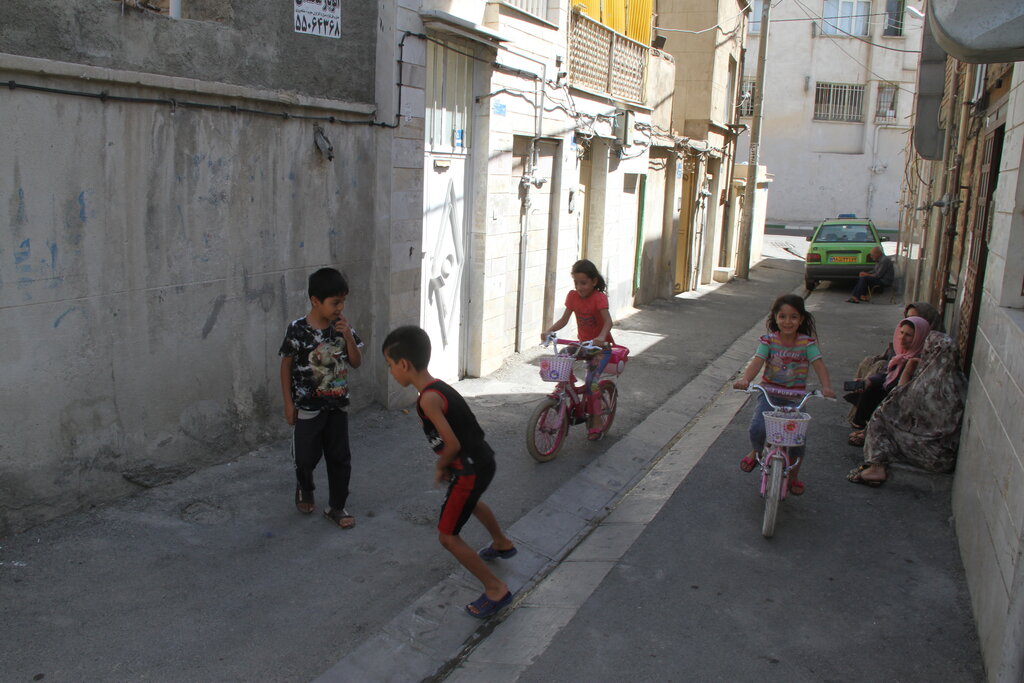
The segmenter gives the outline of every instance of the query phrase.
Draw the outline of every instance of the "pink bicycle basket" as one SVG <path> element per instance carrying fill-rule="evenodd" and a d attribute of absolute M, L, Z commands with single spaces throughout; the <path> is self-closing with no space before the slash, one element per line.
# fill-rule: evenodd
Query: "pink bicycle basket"
<path fill-rule="evenodd" d="M 543 380 L 549 382 L 558 382 L 569 381 L 573 364 L 575 359 L 572 356 L 564 355 L 542 357 L 540 365 L 540 375 Z"/>
<path fill-rule="evenodd" d="M 766 441 L 770 444 L 781 446 L 800 446 L 804 444 L 807 431 L 811 417 L 808 413 L 799 412 L 766 411 L 763 414 L 766 430 Z"/>

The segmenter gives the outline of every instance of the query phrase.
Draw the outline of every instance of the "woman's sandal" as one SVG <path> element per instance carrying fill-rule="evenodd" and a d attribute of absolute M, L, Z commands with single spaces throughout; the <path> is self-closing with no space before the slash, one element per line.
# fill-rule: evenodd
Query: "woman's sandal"
<path fill-rule="evenodd" d="M 862 473 L 872 465 L 863 462 L 862 464 L 848 472 L 847 478 L 850 482 L 864 485 L 875 488 L 875 487 L 879 487 L 887 480 L 868 480 L 863 478 Z"/>
<path fill-rule="evenodd" d="M 749 454 L 740 460 L 740 469 L 744 472 L 750 472 L 756 467 L 757 463 L 756 458 Z"/>
<path fill-rule="evenodd" d="M 804 482 L 795 479 L 790 481 L 789 488 L 789 493 L 793 495 L 798 496 L 803 495 L 806 489 Z"/>
<path fill-rule="evenodd" d="M 355 525 L 355 518 L 345 509 L 336 510 L 328 507 L 324 511 L 324 516 L 333 522 L 342 529 L 352 529 Z"/>
<path fill-rule="evenodd" d="M 307 515 L 312 513 L 315 508 L 315 504 L 313 491 L 307 491 L 298 486 L 297 485 L 295 496 L 295 505 L 299 512 Z"/>
<path fill-rule="evenodd" d="M 855 430 L 851 432 L 848 438 L 848 443 L 853 446 L 860 447 L 864 446 L 865 438 L 865 430 L 861 429 L 862 430 Z"/>
<path fill-rule="evenodd" d="M 600 440 L 603 436 L 603 430 L 600 428 L 592 428 L 588 430 L 588 440 L 593 441 Z"/>

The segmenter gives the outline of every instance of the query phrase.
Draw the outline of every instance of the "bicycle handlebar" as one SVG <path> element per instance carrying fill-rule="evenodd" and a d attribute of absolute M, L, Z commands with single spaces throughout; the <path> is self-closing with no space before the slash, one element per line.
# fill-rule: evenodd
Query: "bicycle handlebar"
<path fill-rule="evenodd" d="M 820 390 L 816 389 L 812 391 L 804 393 L 802 400 L 795 406 L 778 406 L 773 403 L 766 389 L 759 384 L 750 384 L 746 390 L 740 389 L 735 390 L 745 393 L 757 393 L 757 391 L 763 393 L 768 404 L 775 410 L 788 411 L 799 411 L 810 397 L 822 398 L 826 398 Z"/>
<path fill-rule="evenodd" d="M 575 340 L 558 339 L 556 333 L 552 332 L 547 335 L 542 345 L 545 348 L 554 343 L 556 354 L 559 344 L 565 346 L 574 345 L 578 347 L 575 356 L 577 356 L 584 351 L 601 351 L 605 348 L 596 344 L 595 345 L 594 340 L 583 341 Z"/>

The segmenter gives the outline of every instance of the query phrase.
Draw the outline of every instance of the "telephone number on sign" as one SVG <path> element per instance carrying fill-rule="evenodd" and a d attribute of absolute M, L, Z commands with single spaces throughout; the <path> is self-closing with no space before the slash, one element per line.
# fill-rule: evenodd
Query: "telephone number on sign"
<path fill-rule="evenodd" d="M 340 23 L 336 20 L 331 20 L 298 16 L 295 20 L 295 31 L 298 32 L 340 38 Z"/>

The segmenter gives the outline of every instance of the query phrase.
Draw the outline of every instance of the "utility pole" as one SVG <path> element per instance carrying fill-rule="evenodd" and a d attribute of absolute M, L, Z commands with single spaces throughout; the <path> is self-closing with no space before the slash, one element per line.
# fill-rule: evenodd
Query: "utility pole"
<path fill-rule="evenodd" d="M 747 280 L 749 275 L 758 166 L 761 131 L 765 73 L 771 0 L 763 0 L 759 42 L 757 72 L 754 87 L 754 103 L 753 118 L 749 148 L 747 181 L 744 192 L 743 217 L 739 238 L 736 276 Z"/>

